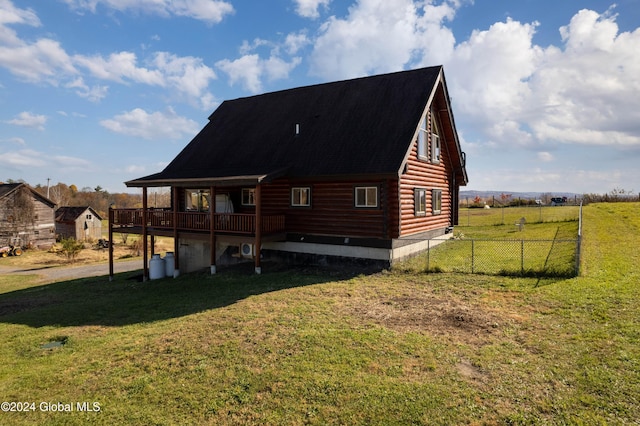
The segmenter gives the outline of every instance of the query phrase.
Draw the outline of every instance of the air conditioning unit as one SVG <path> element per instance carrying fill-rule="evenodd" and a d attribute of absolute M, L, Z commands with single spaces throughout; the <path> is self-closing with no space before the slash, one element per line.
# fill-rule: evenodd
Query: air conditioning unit
<path fill-rule="evenodd" d="M 240 247 L 240 252 L 242 256 L 243 257 L 250 258 L 254 257 L 255 254 L 254 245 L 249 243 L 242 243 Z"/>

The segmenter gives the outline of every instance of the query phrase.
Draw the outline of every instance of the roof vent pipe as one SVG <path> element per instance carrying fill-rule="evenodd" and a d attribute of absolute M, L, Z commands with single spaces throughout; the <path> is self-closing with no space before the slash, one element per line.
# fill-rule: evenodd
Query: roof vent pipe
<path fill-rule="evenodd" d="M 295 135 L 299 135 L 300 131 L 300 125 L 301 124 L 297 123 L 295 125 Z"/>

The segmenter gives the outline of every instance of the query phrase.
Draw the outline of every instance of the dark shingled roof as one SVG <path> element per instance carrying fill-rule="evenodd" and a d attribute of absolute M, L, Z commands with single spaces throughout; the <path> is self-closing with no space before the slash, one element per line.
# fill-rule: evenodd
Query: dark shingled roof
<path fill-rule="evenodd" d="M 145 186 L 160 182 L 238 177 L 251 178 L 286 176 L 293 177 L 308 177 L 382 174 L 396 175 L 404 160 L 419 122 L 430 96 L 435 89 L 442 66 L 432 67 L 296 88 L 223 102 L 209 118 L 209 122 L 162 172 L 125 183 L 130 186 Z"/>
<path fill-rule="evenodd" d="M 7 197 L 19 188 L 23 186 L 30 190 L 35 197 L 51 207 L 55 206 L 54 202 L 41 194 L 27 184 L 25 183 L 13 183 L 9 184 L 0 184 L 0 199 Z"/>
<path fill-rule="evenodd" d="M 73 222 L 88 209 L 100 220 L 103 220 L 98 213 L 89 206 L 64 206 L 58 208 L 55 213 L 55 222 L 68 223 Z"/>

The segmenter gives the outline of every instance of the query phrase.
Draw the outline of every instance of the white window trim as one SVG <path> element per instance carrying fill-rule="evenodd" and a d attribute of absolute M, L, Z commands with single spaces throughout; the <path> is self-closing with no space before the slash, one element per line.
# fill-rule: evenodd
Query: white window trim
<path fill-rule="evenodd" d="M 355 207 L 360 208 L 377 208 L 379 203 L 378 201 L 379 195 L 379 188 L 376 186 L 357 186 L 354 190 L 354 203 Z M 370 189 L 375 189 L 375 205 L 369 205 L 369 199 L 368 194 Z M 365 197 L 364 204 L 358 204 L 358 195 L 357 197 L 358 190 L 364 190 Z"/>
<path fill-rule="evenodd" d="M 431 151 L 431 162 L 435 164 L 439 164 L 440 162 L 441 146 L 441 141 L 439 135 L 435 133 L 430 134 L 432 138 Z"/>
<path fill-rule="evenodd" d="M 244 206 L 255 206 L 255 188 L 242 188 L 241 193 L 241 204 Z M 247 203 L 245 201 L 245 192 L 253 195 L 249 197 L 253 202 L 252 204 L 251 202 Z"/>
<path fill-rule="evenodd" d="M 418 132 L 417 153 L 419 159 L 424 160 L 429 160 L 429 142 L 428 123 L 427 119 L 428 115 L 426 115 L 421 119 Z"/>
<path fill-rule="evenodd" d="M 299 187 L 292 187 L 291 190 L 291 206 L 294 207 L 310 207 L 311 205 L 311 187 L 305 186 L 307 187 L 301 186 Z M 307 193 L 307 203 L 303 204 L 303 203 L 294 203 L 295 197 L 294 195 L 295 191 L 306 191 Z"/>
<path fill-rule="evenodd" d="M 434 215 L 438 215 L 442 213 L 442 189 L 432 189 L 432 202 L 431 200 L 432 208 L 432 214 Z M 439 200 L 439 209 L 436 209 L 436 200 Z"/>
<path fill-rule="evenodd" d="M 426 216 L 427 210 L 427 198 L 426 200 L 427 190 L 424 188 L 414 188 L 414 216 Z"/>

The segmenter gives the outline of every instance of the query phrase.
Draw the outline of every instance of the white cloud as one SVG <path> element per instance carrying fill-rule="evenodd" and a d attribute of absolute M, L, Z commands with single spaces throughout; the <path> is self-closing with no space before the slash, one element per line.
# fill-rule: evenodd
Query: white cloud
<path fill-rule="evenodd" d="M 637 101 L 640 97 L 640 58 L 637 54 L 640 49 L 640 29 L 630 32 L 619 33 L 615 17 L 583 9 L 573 17 L 569 25 L 561 28 L 565 49 L 554 48 L 546 49 L 544 60 L 531 79 L 530 86 L 533 93 L 528 103 L 542 112 L 530 118 L 530 124 L 537 138 L 589 145 L 640 145 L 640 111 Z"/>
<path fill-rule="evenodd" d="M 537 156 L 538 160 L 542 161 L 543 162 L 550 162 L 554 161 L 555 158 L 554 157 L 551 153 L 542 151 L 543 152 L 538 152 Z"/>
<path fill-rule="evenodd" d="M 219 23 L 225 16 L 233 13 L 235 8 L 229 3 L 224 1 L 212 0 L 63 0 L 70 6 L 77 10 L 88 10 L 95 14 L 98 5 L 122 12 L 135 11 L 163 16 L 181 16 L 203 21 L 210 24 Z"/>
<path fill-rule="evenodd" d="M 287 35 L 284 43 L 287 53 L 291 55 L 295 55 L 297 53 L 303 48 L 311 43 L 311 41 L 308 37 L 305 32 L 300 32 L 298 33 L 291 33 Z"/>
<path fill-rule="evenodd" d="M 102 86 L 98 85 L 91 87 L 87 86 L 84 82 L 83 78 L 79 77 L 74 80 L 66 84 L 65 87 L 77 89 L 76 94 L 81 97 L 87 99 L 92 102 L 98 102 L 106 97 L 108 90 L 109 86 Z"/>
<path fill-rule="evenodd" d="M 20 42 L 15 44 L 0 46 L 0 66 L 7 68 L 11 73 L 20 78 L 27 81 L 34 82 L 46 81 L 56 86 L 61 76 L 73 74 L 77 72 L 72 64 L 71 59 L 57 41 L 46 39 L 41 39 L 33 43 Z"/>
<path fill-rule="evenodd" d="M 149 113 L 142 109 L 137 108 L 116 116 L 111 119 L 101 120 L 100 124 L 112 132 L 149 139 L 179 139 L 186 136 L 190 137 L 197 133 L 200 129 L 197 123 L 192 120 L 179 116 L 170 108 L 163 112 L 158 111 Z"/>
<path fill-rule="evenodd" d="M 75 63 L 86 68 L 96 77 L 105 80 L 109 80 L 122 83 L 128 80 L 139 83 L 163 86 L 164 82 L 163 76 L 161 72 L 157 70 L 151 70 L 137 66 L 137 58 L 135 54 L 131 52 L 111 53 L 106 59 L 99 55 L 91 56 L 78 55 L 74 56 Z"/>
<path fill-rule="evenodd" d="M 202 58 L 190 57 L 181 57 L 165 52 L 157 52 L 153 60 L 153 64 L 162 72 L 167 85 L 174 88 L 189 98 L 199 100 L 200 105 L 205 109 L 209 109 L 212 103 L 212 95 L 206 91 L 210 81 L 217 78 L 215 72 L 209 67 L 203 64 Z"/>
<path fill-rule="evenodd" d="M 130 165 L 125 168 L 125 172 L 131 174 L 141 174 L 145 171 L 145 167 L 140 165 Z"/>
<path fill-rule="evenodd" d="M 387 0 L 358 0 L 356 4 L 349 8 L 349 15 L 345 20 L 332 17 L 320 27 L 320 35 L 315 42 L 314 49 L 310 59 L 313 74 L 329 79 L 348 78 L 377 73 L 400 70 L 409 62 L 416 44 L 416 28 L 418 21 L 416 7 L 411 0 L 400 0 L 391 2 Z"/>
<path fill-rule="evenodd" d="M 58 167 L 63 168 L 67 171 L 73 170 L 86 171 L 92 171 L 92 163 L 88 160 L 76 157 L 57 155 L 51 157 L 53 164 Z"/>
<path fill-rule="evenodd" d="M 20 113 L 13 119 L 7 121 L 7 123 L 23 127 L 34 128 L 43 131 L 47 120 L 47 117 L 44 115 L 38 115 L 25 111 Z"/>
<path fill-rule="evenodd" d="M 48 164 L 46 156 L 39 152 L 28 149 L 9 152 L 0 152 L 0 163 L 8 167 L 12 166 L 15 167 L 42 167 Z"/>
<path fill-rule="evenodd" d="M 34 27 L 39 27 L 41 23 L 35 12 L 31 9 L 22 9 L 16 8 L 10 0 L 0 0 L 0 43 L 12 45 L 17 45 L 21 44 L 14 31 L 5 26 L 8 24 L 23 24 Z"/>
<path fill-rule="evenodd" d="M 296 3 L 296 13 L 303 17 L 312 18 L 316 18 L 320 16 L 318 9 L 321 5 L 326 9 L 332 0 L 294 0 L 294 3 Z"/>
<path fill-rule="evenodd" d="M 217 62 L 216 66 L 229 75 L 229 80 L 231 85 L 239 83 L 247 90 L 253 93 L 259 93 L 262 89 L 262 78 L 266 76 L 269 81 L 286 78 L 293 69 L 301 63 L 301 58 L 297 57 L 288 62 L 276 56 L 272 55 L 267 59 L 260 58 L 258 54 L 247 54 L 233 61 L 226 59 Z"/>
<path fill-rule="evenodd" d="M 12 144 L 24 146 L 26 146 L 25 140 L 23 138 L 17 137 L 11 137 L 11 138 L 0 140 L 0 142 L 6 142 Z"/>

